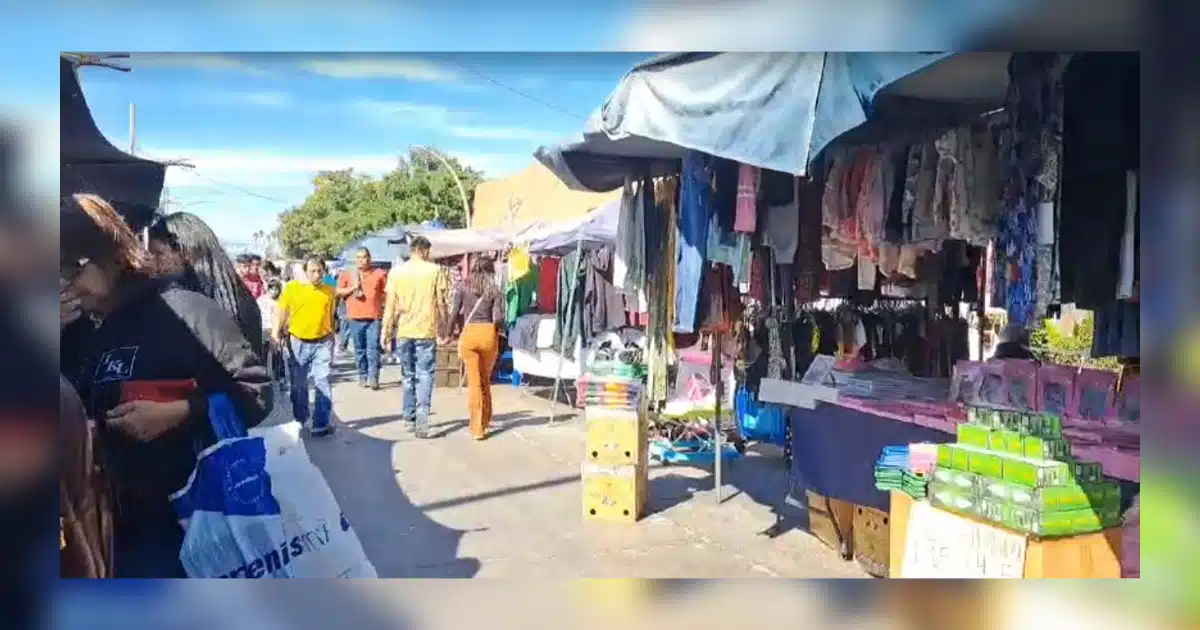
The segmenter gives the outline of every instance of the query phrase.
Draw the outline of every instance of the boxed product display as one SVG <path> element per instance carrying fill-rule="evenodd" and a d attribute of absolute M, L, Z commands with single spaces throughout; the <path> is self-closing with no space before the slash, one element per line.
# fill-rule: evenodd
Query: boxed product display
<path fill-rule="evenodd" d="M 1073 417 L 1077 415 L 1077 402 L 1074 397 L 1076 392 L 1075 383 L 1077 369 L 1068 366 L 1056 365 L 1042 365 L 1038 371 L 1038 411 L 1054 413 L 1067 417 Z"/>
<path fill-rule="evenodd" d="M 1135 374 L 1128 374 L 1121 378 L 1120 392 L 1117 397 L 1117 407 L 1116 412 L 1118 421 L 1126 424 L 1135 425 L 1140 424 L 1140 377 Z"/>
<path fill-rule="evenodd" d="M 1100 422 L 1116 416 L 1115 408 L 1116 388 L 1118 380 L 1118 375 L 1109 371 L 1090 369 L 1082 369 L 1076 379 L 1076 398 L 1078 402 L 1078 417 L 1082 420 Z"/>
<path fill-rule="evenodd" d="M 1063 437 L 1061 415 L 1042 412 L 1023 412 L 992 407 L 969 407 L 968 422 L 957 426 L 958 443 L 937 446 L 937 467 L 932 473 L 928 489 L 929 502 L 940 508 L 981 518 L 1023 533 L 1047 537 L 1058 537 L 1093 532 L 1114 525 L 1119 518 L 1120 494 L 1117 484 L 1104 480 L 1101 466 L 1095 462 L 1079 460 L 1072 456 L 1070 443 Z"/>

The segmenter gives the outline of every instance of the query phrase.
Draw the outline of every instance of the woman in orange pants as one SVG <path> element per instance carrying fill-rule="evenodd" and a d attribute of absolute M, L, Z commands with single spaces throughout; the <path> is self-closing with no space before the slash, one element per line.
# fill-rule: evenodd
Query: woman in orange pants
<path fill-rule="evenodd" d="M 475 440 L 485 440 L 492 417 L 492 405 L 490 387 L 492 371 L 499 353 L 499 331 L 504 319 L 504 297 L 495 283 L 494 263 L 488 259 L 481 259 L 474 264 L 470 274 L 455 293 L 451 312 L 455 326 L 460 330 L 459 345 L 459 354 L 464 363 L 468 385 L 470 429 Z"/>

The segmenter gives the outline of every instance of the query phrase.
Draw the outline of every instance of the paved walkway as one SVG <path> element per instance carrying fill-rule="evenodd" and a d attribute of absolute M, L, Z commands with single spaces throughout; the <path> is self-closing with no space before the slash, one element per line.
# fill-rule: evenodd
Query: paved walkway
<path fill-rule="evenodd" d="M 398 368 L 385 366 L 381 391 L 359 389 L 343 363 L 335 368 L 334 397 L 340 432 L 331 440 L 309 442 L 310 456 L 322 470 L 381 577 L 512 577 L 535 578 L 592 577 L 680 578 L 763 577 L 825 578 L 866 576 L 854 562 L 846 562 L 805 532 L 793 530 L 771 540 L 757 534 L 775 522 L 770 506 L 777 504 L 787 479 L 778 450 L 754 449 L 747 457 L 726 467 L 726 502 L 716 505 L 710 470 L 681 467 L 652 468 L 650 516 L 635 525 L 588 523 L 582 516 L 579 477 L 583 446 L 582 423 L 563 405 L 558 406 L 565 419 L 548 424 L 549 402 L 506 386 L 494 386 L 495 423 L 491 439 L 475 443 L 466 429 L 466 390 L 436 389 L 431 421 L 433 440 L 415 440 L 397 418 L 401 403 Z"/>

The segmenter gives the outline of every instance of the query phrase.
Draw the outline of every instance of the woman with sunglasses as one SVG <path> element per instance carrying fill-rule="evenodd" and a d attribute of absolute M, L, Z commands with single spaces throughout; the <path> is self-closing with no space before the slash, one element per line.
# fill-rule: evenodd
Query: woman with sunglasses
<path fill-rule="evenodd" d="M 166 578 L 186 576 L 178 556 L 184 536 L 168 497 L 187 483 L 200 451 L 215 443 L 207 408 L 208 396 L 221 392 L 230 398 L 247 428 L 259 424 L 269 413 L 272 401 L 269 377 L 261 359 L 230 313 L 210 298 L 157 276 L 136 237 L 110 205 L 94 195 L 74 195 L 60 204 L 60 254 L 64 323 L 60 349 L 62 372 L 76 388 L 90 418 L 96 422 L 99 452 L 114 491 L 113 570 L 116 577 Z"/>

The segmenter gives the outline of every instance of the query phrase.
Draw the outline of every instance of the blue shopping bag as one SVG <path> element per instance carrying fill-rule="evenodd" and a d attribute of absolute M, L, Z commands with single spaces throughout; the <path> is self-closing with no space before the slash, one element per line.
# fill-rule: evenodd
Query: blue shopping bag
<path fill-rule="evenodd" d="M 299 436 L 299 422 L 246 431 L 227 395 L 219 394 L 209 398 L 209 418 L 218 442 L 200 453 L 195 469 L 187 484 L 170 498 L 186 534 L 179 558 L 190 577 L 259 578 L 287 578 L 378 577 L 319 471 L 312 463 Z"/>

